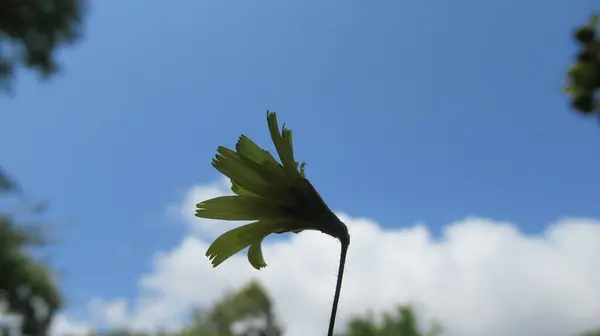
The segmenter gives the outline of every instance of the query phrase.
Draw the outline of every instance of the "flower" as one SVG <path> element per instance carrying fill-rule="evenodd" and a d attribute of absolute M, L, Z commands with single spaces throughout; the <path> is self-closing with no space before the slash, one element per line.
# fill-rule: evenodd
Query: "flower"
<path fill-rule="evenodd" d="M 343 245 L 349 245 L 349 236 L 347 228 L 329 208 L 304 174 L 305 162 L 299 165 L 294 158 L 292 140 L 292 132 L 283 125 L 280 133 L 275 112 L 267 112 L 267 119 L 271 137 L 281 162 L 281 164 L 267 151 L 261 148 L 245 135 L 241 135 L 234 150 L 220 146 L 212 165 L 231 180 L 234 195 L 214 198 L 197 204 L 196 217 L 223 220 L 254 220 L 255 222 L 239 227 L 224 233 L 213 242 L 205 254 L 212 262 L 214 268 L 236 253 L 249 246 L 248 259 L 252 266 L 258 269 L 266 266 L 260 245 L 265 237 L 272 233 L 281 234 L 287 232 L 299 233 L 304 230 L 318 230 L 340 240 Z"/>

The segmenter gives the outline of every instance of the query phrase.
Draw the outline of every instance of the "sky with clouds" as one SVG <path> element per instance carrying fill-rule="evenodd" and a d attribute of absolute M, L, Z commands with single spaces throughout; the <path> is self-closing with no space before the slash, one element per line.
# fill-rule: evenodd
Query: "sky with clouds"
<path fill-rule="evenodd" d="M 49 251 L 53 266 L 61 271 L 61 285 L 69 304 L 53 326 L 58 336 L 83 333 L 88 327 L 178 328 L 192 308 L 210 305 L 224 290 L 234 290 L 256 277 L 273 297 L 289 336 L 325 334 L 339 255 L 337 243 L 324 235 L 305 233 L 268 239 L 263 250 L 269 267 L 254 271 L 242 253 L 213 270 L 204 254 L 212 239 L 232 225 L 193 219 L 194 203 L 229 192 L 226 183 L 209 164 L 219 145 L 232 146 L 242 132 L 270 149 L 265 112 L 272 109 L 294 132 L 298 160 L 307 162 L 307 175 L 327 202 L 349 224 L 352 239 L 339 313 L 339 331 L 351 315 L 388 310 L 397 304 L 412 303 L 424 321 L 440 321 L 449 336 L 531 336 L 568 336 L 600 325 L 600 188 L 600 125 L 571 112 L 562 91 L 565 71 L 576 49 L 569 35 L 574 26 L 587 20 L 593 3 L 587 0 L 559 1 L 356 1 L 140 1 L 92 1 L 83 42 L 58 53 L 65 71 L 45 84 L 32 73 L 20 73 L 14 98 L 3 98 L 3 129 L 0 140 L 3 167 L 16 177 L 31 198 L 49 201 L 48 217 L 60 242 Z"/>

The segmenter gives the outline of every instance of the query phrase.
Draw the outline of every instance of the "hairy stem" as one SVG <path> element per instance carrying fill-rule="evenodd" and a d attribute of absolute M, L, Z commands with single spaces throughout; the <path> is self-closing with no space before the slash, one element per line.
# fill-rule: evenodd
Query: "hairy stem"
<path fill-rule="evenodd" d="M 336 316 L 340 295 L 342 283 L 343 275 L 348 247 L 349 245 L 349 241 L 341 241 L 341 254 L 338 271 L 336 287 L 335 291 L 333 304 L 329 323 L 328 336 L 333 336 Z"/>

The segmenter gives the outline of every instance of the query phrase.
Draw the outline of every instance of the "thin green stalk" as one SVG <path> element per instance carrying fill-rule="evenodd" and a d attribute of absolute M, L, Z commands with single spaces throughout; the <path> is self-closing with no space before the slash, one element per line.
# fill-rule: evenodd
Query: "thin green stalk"
<path fill-rule="evenodd" d="M 340 295 L 342 283 L 344 268 L 345 266 L 346 256 L 349 244 L 349 239 L 344 241 L 340 239 L 341 247 L 341 255 L 339 265 L 336 287 L 335 291 L 333 304 L 331 313 L 329 325 L 328 336 L 334 336 L 334 329 L 336 316 Z"/>

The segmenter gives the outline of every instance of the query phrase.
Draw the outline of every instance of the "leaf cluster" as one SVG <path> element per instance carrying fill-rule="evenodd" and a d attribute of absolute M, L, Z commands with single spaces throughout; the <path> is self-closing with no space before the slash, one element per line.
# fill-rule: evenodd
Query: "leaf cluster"
<path fill-rule="evenodd" d="M 574 62 L 568 71 L 568 79 L 569 83 L 565 90 L 570 96 L 571 102 L 571 106 L 581 114 L 588 115 L 596 113 L 600 111 L 600 106 L 597 98 L 597 94 L 600 89 L 600 41 L 598 37 L 598 15 L 593 15 L 588 23 L 577 28 L 574 33 L 573 37 L 577 43 L 580 49 Z"/>
<path fill-rule="evenodd" d="M 52 271 L 45 263 L 33 257 L 30 252 L 31 247 L 42 246 L 47 243 L 45 232 L 39 224 L 32 224 L 22 221 L 14 212 L 2 211 L 0 217 L 0 302 L 6 306 L 8 313 L 21 317 L 21 335 L 46 336 L 55 313 L 63 304 L 61 295 Z M 5 198 L 10 197 L 17 189 L 17 185 L 4 174 L 0 174 L 0 197 Z"/>
<path fill-rule="evenodd" d="M 55 55 L 60 46 L 72 44 L 80 39 L 81 35 L 85 0 L 0 0 L 0 84 L 5 91 L 10 91 L 13 78 L 17 67 L 21 65 L 36 70 L 44 79 L 55 73 L 59 68 Z"/>
<path fill-rule="evenodd" d="M 354 317 L 348 322 L 347 333 L 337 336 L 436 336 L 441 335 L 442 329 L 439 325 L 435 325 L 427 332 L 422 332 L 413 310 L 410 306 L 400 306 L 392 313 L 383 313 L 381 323 L 377 323 L 371 314 L 363 317 Z"/>

